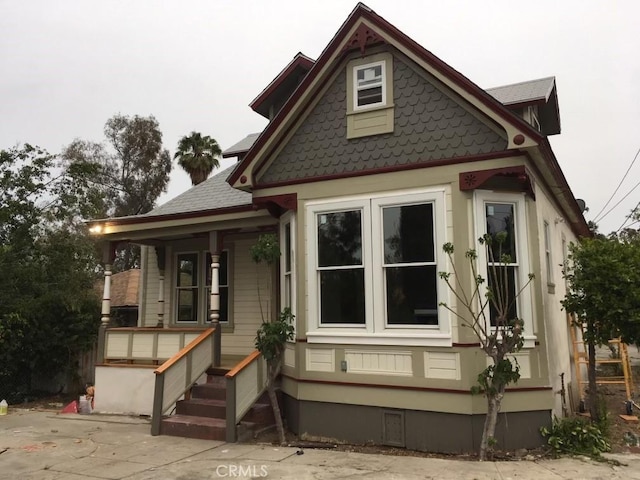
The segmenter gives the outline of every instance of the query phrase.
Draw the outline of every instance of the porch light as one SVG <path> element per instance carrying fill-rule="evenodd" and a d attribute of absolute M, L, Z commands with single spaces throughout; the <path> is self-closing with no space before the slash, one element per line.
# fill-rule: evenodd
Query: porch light
<path fill-rule="evenodd" d="M 100 224 L 96 224 L 89 228 L 89 233 L 94 235 L 98 235 L 102 233 L 103 231 L 103 226 Z"/>

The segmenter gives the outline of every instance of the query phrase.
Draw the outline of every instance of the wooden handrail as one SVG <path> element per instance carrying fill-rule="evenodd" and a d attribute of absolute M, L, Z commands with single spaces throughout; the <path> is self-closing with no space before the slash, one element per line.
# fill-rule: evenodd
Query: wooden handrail
<path fill-rule="evenodd" d="M 257 350 L 256 350 L 250 354 L 246 357 L 231 370 L 225 374 L 225 378 L 232 378 L 239 374 L 243 370 L 259 357 L 262 354 Z"/>
<path fill-rule="evenodd" d="M 215 326 L 206 330 L 193 340 L 186 346 L 165 362 L 153 372 L 157 375 L 163 373 L 176 363 L 182 358 L 189 354 L 196 346 L 209 336 L 215 332 Z"/>
<path fill-rule="evenodd" d="M 117 332 L 126 332 L 130 331 L 137 332 L 175 333 L 192 332 L 202 332 L 207 330 L 213 327 L 205 327 L 201 328 L 193 327 L 188 327 L 180 328 L 182 327 L 173 328 L 145 327 L 109 327 L 107 330 Z"/>

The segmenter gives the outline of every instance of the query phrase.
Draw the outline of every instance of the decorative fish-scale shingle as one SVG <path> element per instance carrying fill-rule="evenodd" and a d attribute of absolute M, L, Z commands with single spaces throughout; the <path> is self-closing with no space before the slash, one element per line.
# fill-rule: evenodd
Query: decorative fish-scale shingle
<path fill-rule="evenodd" d="M 258 184 L 273 184 L 317 177 L 338 175 L 410 164 L 427 163 L 439 160 L 504 151 L 508 145 L 505 138 L 494 131 L 402 60 L 394 57 L 394 132 L 390 133 L 353 139 L 346 139 L 346 73 L 344 69 L 300 126 L 287 145 L 259 177 Z"/>

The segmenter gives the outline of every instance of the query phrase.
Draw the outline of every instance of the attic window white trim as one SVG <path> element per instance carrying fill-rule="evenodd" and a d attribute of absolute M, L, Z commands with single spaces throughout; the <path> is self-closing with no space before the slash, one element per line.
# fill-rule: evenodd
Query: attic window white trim
<path fill-rule="evenodd" d="M 386 60 L 379 61 L 353 67 L 353 99 L 354 103 L 353 108 L 355 112 L 387 105 L 386 93 Z M 370 101 L 380 96 L 380 101 Z M 379 68 L 379 74 L 375 71 Z"/>

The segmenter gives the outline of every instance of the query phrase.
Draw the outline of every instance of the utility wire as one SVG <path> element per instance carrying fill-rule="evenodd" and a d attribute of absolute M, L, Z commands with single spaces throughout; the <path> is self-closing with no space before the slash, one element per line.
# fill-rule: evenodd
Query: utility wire
<path fill-rule="evenodd" d="M 622 224 L 616 232 L 617 233 L 619 233 L 625 226 L 626 222 L 630 219 L 640 206 L 640 200 L 636 205 L 631 211 L 625 218 Z M 629 227 L 639 222 L 636 220 L 626 227 Z"/>
<path fill-rule="evenodd" d="M 598 222 L 602 220 L 621 203 L 637 188 L 640 186 L 640 182 L 638 182 L 629 192 L 612 207 L 604 214 L 598 219 Z"/>
<path fill-rule="evenodd" d="M 597 215 L 595 216 L 593 221 L 596 223 L 603 218 L 598 218 L 609 204 L 619 189 L 626 178 L 637 159 L 640 153 L 640 147 L 634 157 L 626 172 L 613 193 Z"/>

